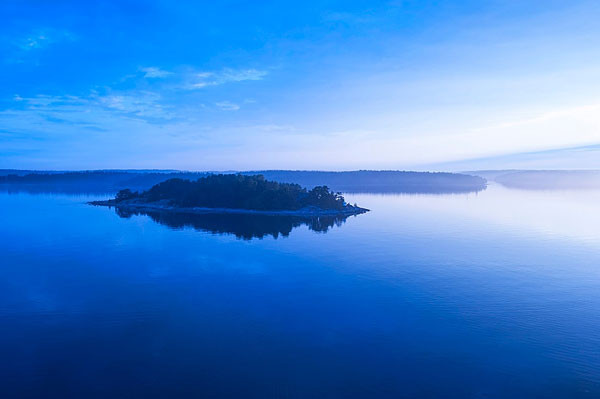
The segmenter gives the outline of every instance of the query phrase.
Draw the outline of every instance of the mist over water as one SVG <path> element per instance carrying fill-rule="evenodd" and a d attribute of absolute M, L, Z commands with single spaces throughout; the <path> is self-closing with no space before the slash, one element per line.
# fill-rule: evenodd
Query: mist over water
<path fill-rule="evenodd" d="M 514 190 L 492 183 L 485 191 L 465 194 L 346 194 L 346 199 L 372 210 L 325 229 L 311 229 L 307 223 L 286 224 L 285 234 L 249 234 L 247 224 L 226 218 L 166 220 L 142 214 L 122 218 L 111 209 L 89 206 L 85 202 L 105 196 L 73 196 L 61 194 L 0 193 L 0 326 L 0 352 L 13 362 L 0 365 L 6 397 L 136 397 L 400 397 L 489 398 L 524 397 L 560 398 L 571 397 L 594 398 L 600 396 L 600 266 L 600 190 Z M 274 226 L 254 220 L 251 225 L 272 233 Z"/>

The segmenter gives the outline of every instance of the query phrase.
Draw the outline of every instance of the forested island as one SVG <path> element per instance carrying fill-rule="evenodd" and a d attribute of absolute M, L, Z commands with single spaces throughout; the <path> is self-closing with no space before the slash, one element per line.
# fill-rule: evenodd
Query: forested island
<path fill-rule="evenodd" d="M 138 192 L 127 189 L 120 190 L 114 199 L 103 201 L 92 201 L 92 205 L 111 206 L 123 209 L 183 212 L 190 213 L 249 213 L 306 216 L 354 215 L 364 213 L 369 210 L 347 203 L 341 193 L 332 192 L 327 186 L 318 186 L 308 190 L 297 184 L 276 182 L 267 180 L 261 175 L 223 174 L 213 174 L 194 180 L 173 178 L 157 184 L 147 190 Z"/>

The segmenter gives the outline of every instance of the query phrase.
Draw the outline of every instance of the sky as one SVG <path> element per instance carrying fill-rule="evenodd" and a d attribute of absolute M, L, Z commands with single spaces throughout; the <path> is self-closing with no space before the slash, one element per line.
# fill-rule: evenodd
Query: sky
<path fill-rule="evenodd" d="M 24 1 L 2 0 L 0 10 L 0 168 L 71 170 L 75 169 L 146 168 L 197 170 L 321 169 L 330 170 L 379 169 L 448 170 L 515 168 L 600 168 L 600 1 L 478 1 L 281 1 Z"/>

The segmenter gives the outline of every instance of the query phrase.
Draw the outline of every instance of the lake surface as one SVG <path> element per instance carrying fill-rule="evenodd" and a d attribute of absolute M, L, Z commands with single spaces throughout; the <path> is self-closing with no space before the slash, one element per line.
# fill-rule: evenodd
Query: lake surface
<path fill-rule="evenodd" d="M 314 225 L 298 222 L 261 227 L 262 222 L 229 220 L 171 221 L 151 215 L 118 215 L 114 210 L 84 204 L 95 197 L 52 194 L 0 193 L 0 392 L 1 398 L 205 398 L 209 397 L 274 398 L 600 398 L 600 191 L 518 191 L 493 185 L 483 192 L 457 195 L 351 195 L 346 198 L 373 211 L 333 223 Z"/>

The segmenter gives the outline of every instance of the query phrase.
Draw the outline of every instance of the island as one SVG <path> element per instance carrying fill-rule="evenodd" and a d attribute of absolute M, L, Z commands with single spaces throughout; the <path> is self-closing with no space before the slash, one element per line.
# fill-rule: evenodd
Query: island
<path fill-rule="evenodd" d="M 124 210 L 153 211 L 187 213 L 233 213 L 313 217 L 318 216 L 345 216 L 361 214 L 370 210 L 346 203 L 342 194 L 331 191 L 327 186 L 317 186 L 309 190 L 293 183 L 281 183 L 267 180 L 261 175 L 223 174 L 212 174 L 195 180 L 174 178 L 161 182 L 142 192 L 138 192 L 127 189 L 120 190 L 114 199 L 89 202 L 93 205 L 114 207 Z"/>

